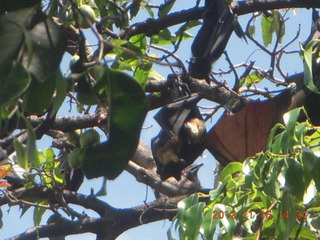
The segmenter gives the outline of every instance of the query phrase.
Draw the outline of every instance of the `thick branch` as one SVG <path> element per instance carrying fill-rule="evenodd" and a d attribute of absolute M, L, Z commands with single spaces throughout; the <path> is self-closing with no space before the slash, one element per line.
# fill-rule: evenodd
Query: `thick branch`
<path fill-rule="evenodd" d="M 135 24 L 126 31 L 120 34 L 120 38 L 125 39 L 129 39 L 133 36 L 141 33 L 145 33 L 149 37 L 153 35 L 158 34 L 160 30 L 176 25 L 181 24 L 188 21 L 201 19 L 205 8 L 191 8 L 193 9 L 184 10 L 177 12 L 172 13 L 166 16 L 156 19 L 149 18 L 145 21 Z M 254 1 L 243 1 L 239 2 L 232 7 L 234 12 L 239 15 L 243 15 L 251 13 L 258 11 L 263 11 L 275 9 L 290 8 L 320 8 L 320 1 L 316 0 L 259 0 Z"/>
<path fill-rule="evenodd" d="M 188 87 L 192 93 L 201 93 L 205 99 L 215 102 L 223 106 L 227 109 L 233 112 L 236 112 L 246 105 L 247 101 L 246 99 L 240 96 L 235 92 L 227 88 L 223 84 L 219 84 L 212 83 L 209 85 L 203 81 L 199 81 L 195 79 L 188 79 Z M 149 98 L 150 103 L 149 106 L 151 109 L 159 106 L 167 104 L 177 97 L 166 94 L 164 98 L 164 96 L 155 94 L 156 95 L 150 95 Z M 154 81 L 149 81 L 146 86 L 146 90 L 155 89 L 160 90 L 158 92 L 167 91 L 165 84 L 160 84 Z M 161 90 L 161 86 L 164 86 L 164 89 Z M 152 86 L 155 84 L 157 86 Z"/>
<path fill-rule="evenodd" d="M 258 11 L 263 11 L 276 9 L 291 8 L 319 8 L 320 6 L 320 2 L 317 0 L 302 0 L 304 1 L 298 0 L 256 0 L 254 1 L 245 1 L 239 2 L 233 6 L 233 10 L 236 14 L 241 15 L 252 13 Z"/>
<path fill-rule="evenodd" d="M 91 232 L 92 233 L 99 234 L 99 228 L 102 229 L 109 223 L 104 219 L 96 219 L 86 218 L 80 221 L 65 221 L 58 224 L 52 224 L 37 226 L 30 228 L 24 232 L 16 236 L 6 239 L 7 240 L 36 240 L 40 238 L 48 237 L 52 238 L 53 237 L 65 236 L 69 235 L 85 233 Z"/>
<path fill-rule="evenodd" d="M 128 229 L 147 223 L 165 219 L 171 219 L 176 213 L 176 204 L 185 196 L 181 196 L 164 200 L 163 199 L 139 206 L 133 208 L 117 209 L 102 201 L 92 196 L 87 196 L 67 191 L 63 191 L 62 196 L 66 204 L 74 204 L 79 205 L 88 209 L 92 209 L 100 214 L 101 218 L 97 219 L 88 217 L 85 214 L 76 221 L 66 220 L 65 219 L 51 224 L 34 227 L 27 230 L 23 233 L 8 239 L 13 240 L 19 240 L 26 239 L 31 240 L 46 237 L 53 237 L 64 236 L 88 232 L 94 233 L 98 235 L 98 239 L 114 239 Z M 5 195 L 0 198 L 0 205 L 9 204 L 14 204 L 11 199 L 21 199 L 35 197 L 49 200 L 47 201 L 57 203 L 58 194 L 53 189 L 34 187 L 34 188 L 21 190 Z"/>

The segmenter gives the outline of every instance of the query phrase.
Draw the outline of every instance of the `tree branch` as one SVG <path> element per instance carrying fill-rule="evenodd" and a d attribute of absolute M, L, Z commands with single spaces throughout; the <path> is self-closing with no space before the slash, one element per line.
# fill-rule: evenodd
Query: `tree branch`
<path fill-rule="evenodd" d="M 62 195 L 66 203 L 70 204 L 71 203 L 96 211 L 102 217 L 98 219 L 92 218 L 85 215 L 75 221 L 62 219 L 54 223 L 33 227 L 18 235 L 6 240 L 27 240 L 37 239 L 45 237 L 53 237 L 64 236 L 89 232 L 97 234 L 99 239 L 114 239 L 128 229 L 144 224 L 165 219 L 171 219 L 176 213 L 176 206 L 178 202 L 185 197 L 185 195 L 177 197 L 157 200 L 147 204 L 131 208 L 119 209 L 114 208 L 108 204 L 92 196 L 87 196 L 64 190 Z M 42 199 L 46 199 L 50 202 L 57 202 L 57 197 L 56 193 L 53 189 L 45 188 L 36 187 L 28 189 L 21 189 L 11 193 L 15 198 L 20 199 L 35 197 Z M 11 204 L 10 199 L 7 194 L 0 198 L 0 205 Z"/>
<path fill-rule="evenodd" d="M 242 15 L 255 12 L 258 11 L 263 11 L 276 9 L 291 8 L 319 8 L 320 6 L 320 2 L 317 0 L 303 0 L 305 1 L 297 0 L 257 0 L 253 1 L 245 1 L 237 2 L 232 8 L 235 14 Z"/>
<path fill-rule="evenodd" d="M 125 39 L 129 39 L 133 36 L 138 34 L 143 33 L 150 37 L 153 35 L 158 34 L 160 30 L 188 21 L 201 19 L 204 12 L 204 7 L 200 8 L 193 8 L 172 13 L 166 16 L 156 19 L 150 18 L 142 22 L 132 25 L 128 30 L 121 33 L 119 38 Z M 238 15 L 243 15 L 251 13 L 258 11 L 263 11 L 275 9 L 290 8 L 320 8 L 320 2 L 317 0 L 303 0 L 305 1 L 297 0 L 258 0 L 254 1 L 244 1 L 238 2 L 232 6 L 232 11 Z"/>

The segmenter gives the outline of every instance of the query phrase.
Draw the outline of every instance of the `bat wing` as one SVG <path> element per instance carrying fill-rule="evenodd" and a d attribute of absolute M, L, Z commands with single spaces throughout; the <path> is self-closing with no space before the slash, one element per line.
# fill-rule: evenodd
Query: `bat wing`
<path fill-rule="evenodd" d="M 167 105 L 162 108 L 154 117 L 163 130 L 165 132 L 170 135 L 174 134 L 178 134 L 178 133 L 185 121 L 194 117 L 202 118 L 200 112 L 196 105 L 202 97 L 200 94 L 192 94 L 192 95 Z"/>

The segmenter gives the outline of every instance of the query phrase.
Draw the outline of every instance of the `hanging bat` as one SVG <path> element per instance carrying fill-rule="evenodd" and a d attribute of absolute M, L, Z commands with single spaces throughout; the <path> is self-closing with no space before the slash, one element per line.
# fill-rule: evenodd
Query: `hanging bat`
<path fill-rule="evenodd" d="M 178 101 L 164 107 L 156 114 L 155 118 L 161 127 L 162 128 L 158 136 L 152 139 L 151 146 L 152 151 L 157 167 L 157 171 L 163 181 L 170 177 L 173 177 L 180 181 L 182 170 L 193 163 L 197 159 L 204 149 L 202 142 L 206 132 L 205 124 L 198 108 L 196 105 L 201 98 L 197 93 L 187 98 L 184 98 Z"/>
<path fill-rule="evenodd" d="M 238 36 L 245 38 L 243 31 L 237 20 L 237 16 L 232 12 L 230 7 L 225 0 L 206 0 L 205 5 L 205 12 L 203 18 L 203 24 L 196 36 L 191 47 L 192 54 L 193 56 L 189 65 L 189 72 L 192 77 L 202 79 L 207 79 L 211 71 L 212 65 L 216 60 L 218 60 L 224 51 L 232 32 L 235 31 Z"/>

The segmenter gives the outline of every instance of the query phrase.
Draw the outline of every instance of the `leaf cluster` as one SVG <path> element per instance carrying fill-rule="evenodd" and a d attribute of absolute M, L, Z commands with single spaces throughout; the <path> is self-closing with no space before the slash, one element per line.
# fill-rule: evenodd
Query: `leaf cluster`
<path fill-rule="evenodd" d="M 261 237 L 265 239 L 318 239 L 316 234 L 319 230 L 318 220 L 319 216 L 319 200 L 320 180 L 319 176 L 320 166 L 319 144 L 320 138 L 320 130 L 307 122 L 296 122 L 299 116 L 303 111 L 302 107 L 286 113 L 284 117 L 284 125 L 279 124 L 273 128 L 269 141 L 267 151 L 259 153 L 255 156 L 247 159 L 244 163 L 232 162 L 221 171 L 219 186 L 207 195 L 195 194 L 185 199 L 178 204 L 178 212 L 171 229 L 171 235 L 175 228 L 179 233 L 181 239 L 198 239 L 198 234 L 204 239 L 211 239 L 214 235 L 219 239 L 229 239 L 233 236 L 241 236 L 245 239 L 256 239 Z"/>

